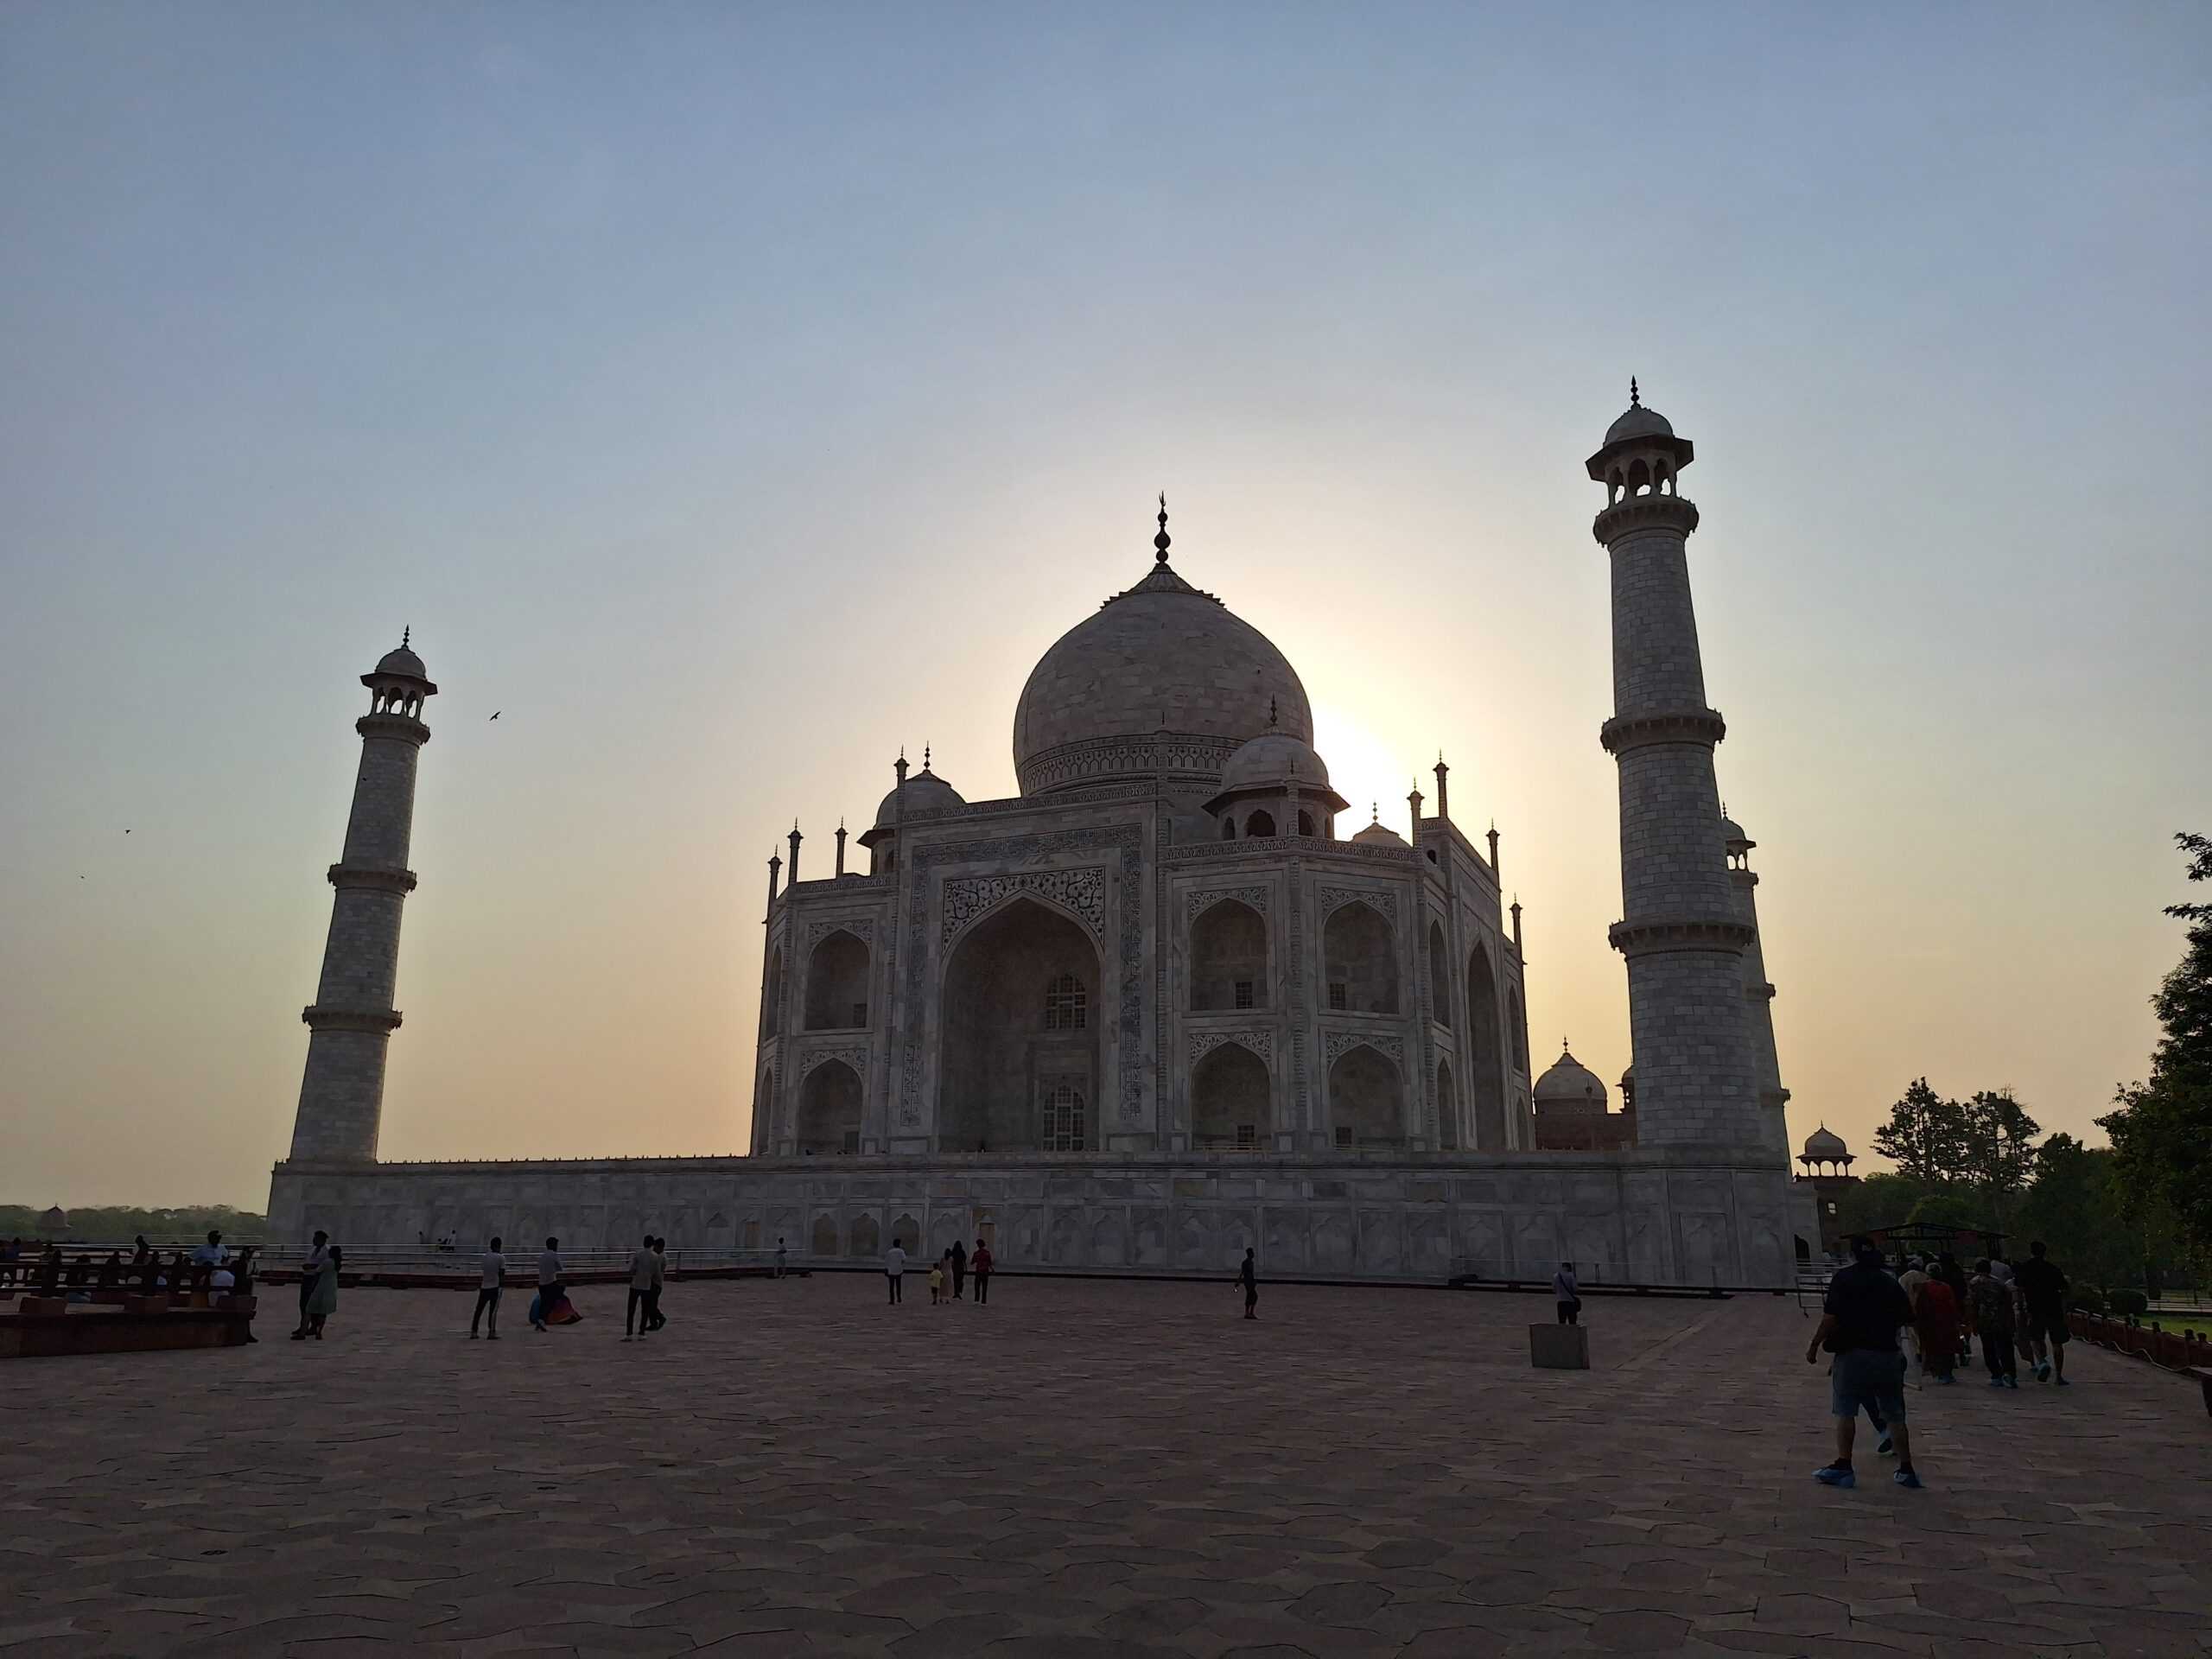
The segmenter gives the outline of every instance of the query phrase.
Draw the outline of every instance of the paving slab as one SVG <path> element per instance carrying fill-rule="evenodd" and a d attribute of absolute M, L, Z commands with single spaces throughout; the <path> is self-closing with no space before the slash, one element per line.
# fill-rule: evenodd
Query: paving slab
<path fill-rule="evenodd" d="M 620 1288 L 582 1289 L 582 1325 L 540 1335 L 515 1319 L 497 1345 L 464 1338 L 472 1297 L 429 1291 L 348 1293 L 321 1344 L 265 1340 L 245 1349 L 14 1362 L 0 1380 L 0 1659 L 38 1654 L 569 1654 L 1281 1656 L 1502 1654 L 2212 1655 L 2212 1431 L 2195 1391 L 2147 1367 L 2076 1344 L 2070 1389 L 1993 1392 L 1971 1381 L 1909 1395 L 1923 1492 L 1901 1491 L 1862 1438 L 1859 1489 L 1839 1493 L 1808 1478 L 1830 1450 L 1825 1375 L 1802 1361 L 1808 1325 L 1792 1299 L 1589 1300 L 1597 1369 L 1535 1371 L 1527 1362 L 1529 1297 L 1412 1290 L 1271 1286 L 1255 1323 L 1227 1285 L 999 1278 L 989 1306 L 887 1306 L 873 1274 L 671 1286 L 666 1332 L 622 1344 Z"/>

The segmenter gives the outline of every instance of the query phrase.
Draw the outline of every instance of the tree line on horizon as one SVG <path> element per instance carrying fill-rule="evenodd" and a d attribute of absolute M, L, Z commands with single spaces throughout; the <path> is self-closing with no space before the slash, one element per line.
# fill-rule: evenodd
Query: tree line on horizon
<path fill-rule="evenodd" d="M 1838 1219 L 1851 1232 L 1913 1222 L 1986 1228 L 2007 1234 L 2016 1251 L 2031 1239 L 2043 1239 L 2077 1283 L 2160 1290 L 2162 1278 L 2178 1276 L 2197 1285 L 2212 1276 L 2212 904 L 2167 906 L 2164 913 L 2190 922 L 2183 957 L 2151 1000 L 2163 1028 L 2147 1079 L 2119 1086 L 2113 1110 L 2095 1120 L 2112 1144 L 2097 1149 L 2062 1131 L 2036 1143 L 2039 1126 L 2008 1089 L 1978 1091 L 1962 1101 L 1941 1096 L 1923 1076 L 1910 1085 L 1873 1137 L 1873 1147 L 1897 1165 L 1895 1173 L 1868 1175 L 1840 1196 Z M 2212 838 L 2183 832 L 2175 839 L 2188 859 L 2190 881 L 2212 880 Z"/>
<path fill-rule="evenodd" d="M 66 1221 L 58 1231 L 48 1227 L 47 1210 L 24 1205 L 0 1205 L 0 1240 L 13 1238 L 124 1244 L 140 1234 L 154 1242 L 198 1241 L 210 1230 L 219 1230 L 230 1243 L 269 1243 L 266 1216 L 224 1205 L 145 1208 L 125 1206 L 86 1206 L 65 1211 Z"/>

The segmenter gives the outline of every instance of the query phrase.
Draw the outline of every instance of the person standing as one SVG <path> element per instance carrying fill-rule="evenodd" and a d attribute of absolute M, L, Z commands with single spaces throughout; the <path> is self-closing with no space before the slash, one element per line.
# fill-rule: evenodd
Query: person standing
<path fill-rule="evenodd" d="M 328 1234 L 318 1229 L 313 1235 L 310 1251 L 302 1262 L 299 1287 L 299 1324 L 292 1334 L 292 1340 L 305 1339 L 310 1333 L 310 1305 L 327 1258 Z"/>
<path fill-rule="evenodd" d="M 1257 1294 L 1255 1251 L 1254 1247 L 1247 1247 L 1236 1281 L 1243 1287 L 1244 1304 L 1244 1319 L 1255 1319 Z"/>
<path fill-rule="evenodd" d="M 1941 1279 L 1952 1290 L 1955 1304 L 1961 1314 L 1959 1358 L 1961 1363 L 1970 1362 L 1972 1356 L 1968 1329 L 1968 1276 L 1953 1250 L 1940 1251 L 1936 1263 L 1930 1270 L 1932 1276 Z"/>
<path fill-rule="evenodd" d="M 902 1302 L 902 1280 L 906 1261 L 906 1252 L 894 1234 L 885 1256 L 885 1269 L 887 1283 L 889 1304 L 897 1305 Z"/>
<path fill-rule="evenodd" d="M 1578 1281 L 1571 1262 L 1561 1262 L 1559 1270 L 1554 1275 L 1554 1284 L 1557 1323 L 1563 1325 L 1578 1325 L 1580 1306 Z"/>
<path fill-rule="evenodd" d="M 786 1267 L 786 1249 L 785 1238 L 780 1235 L 778 1240 L 775 1255 L 775 1277 L 779 1279 L 785 1275 Z"/>
<path fill-rule="evenodd" d="M 940 1306 L 944 1300 L 944 1293 L 946 1277 L 946 1267 L 950 1261 L 949 1249 L 938 1262 L 932 1264 L 927 1275 L 931 1306 Z"/>
<path fill-rule="evenodd" d="M 971 1257 L 971 1268 L 974 1274 L 977 1293 L 975 1304 L 980 1306 L 987 1302 L 989 1280 L 995 1267 L 995 1260 L 985 1241 L 979 1236 Z"/>
<path fill-rule="evenodd" d="M 2012 1301 L 2011 1289 L 1994 1276 L 1992 1262 L 1985 1257 L 1976 1262 L 1974 1275 L 1969 1281 L 1969 1300 L 1975 1332 L 1981 1342 L 1991 1388 L 2018 1388 L 2013 1351 Z"/>
<path fill-rule="evenodd" d="M 1824 1316 L 1806 1351 L 1807 1363 L 1816 1363 L 1822 1351 L 1831 1353 L 1831 1412 L 1835 1422 L 1836 1459 L 1814 1472 L 1816 1481 L 1844 1489 L 1856 1485 L 1852 1455 L 1858 1412 L 1864 1407 L 1877 1412 L 1886 1437 L 1893 1441 L 1900 1461 L 1892 1479 L 1900 1486 L 1916 1490 L 1923 1486 L 1911 1461 L 1897 1331 L 1911 1319 L 1911 1307 L 1904 1290 L 1884 1268 L 1879 1250 L 1863 1236 L 1852 1240 L 1853 1262 L 1832 1277 L 1824 1302 Z"/>
<path fill-rule="evenodd" d="M 334 1243 L 328 1248 L 308 1308 L 311 1324 L 309 1334 L 316 1340 L 322 1339 L 327 1319 L 335 1310 L 338 1304 L 339 1281 L 342 1264 L 342 1250 Z"/>
<path fill-rule="evenodd" d="M 651 1331 L 661 1331 L 668 1322 L 661 1309 L 666 1276 L 666 1241 L 664 1236 L 658 1236 L 651 1242 L 654 1258 L 652 1282 L 649 1292 L 646 1320 Z"/>
<path fill-rule="evenodd" d="M 2064 1297 L 2069 1285 L 2066 1276 L 2048 1257 L 2046 1245 L 2041 1240 L 2031 1243 L 2031 1259 L 2018 1268 L 2016 1277 L 2026 1313 L 2025 1335 L 2034 1374 L 2040 1382 L 2056 1381 L 2056 1386 L 2069 1386 L 2063 1374 L 2064 1352 L 2069 1336 Z"/>
<path fill-rule="evenodd" d="M 469 1339 L 477 1339 L 479 1321 L 489 1312 L 489 1339 L 499 1340 L 497 1327 L 498 1311 L 503 1291 L 505 1262 L 502 1237 L 494 1236 L 480 1258 L 480 1275 L 479 1294 L 469 1331 Z"/>
<path fill-rule="evenodd" d="M 537 1263 L 537 1294 L 533 1304 L 533 1325 L 541 1334 L 548 1330 L 547 1317 L 565 1287 L 563 1281 L 563 1268 L 558 1251 L 558 1237 L 548 1236 Z"/>
<path fill-rule="evenodd" d="M 956 1240 L 949 1253 L 950 1260 L 952 1300 L 958 1300 L 964 1299 L 964 1290 L 969 1262 L 968 1254 L 963 1242 Z"/>
<path fill-rule="evenodd" d="M 636 1340 L 650 1335 L 649 1313 L 650 1294 L 653 1281 L 654 1264 L 652 1250 L 653 1236 L 647 1233 L 631 1258 L 628 1294 L 626 1304 L 624 1342 L 632 1341 L 633 1321 L 640 1326 Z"/>

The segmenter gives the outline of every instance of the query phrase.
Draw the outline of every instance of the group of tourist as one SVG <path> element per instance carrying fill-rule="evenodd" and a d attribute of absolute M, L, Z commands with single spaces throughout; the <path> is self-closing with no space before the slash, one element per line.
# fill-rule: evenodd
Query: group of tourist
<path fill-rule="evenodd" d="M 41 1294 L 84 1302 L 96 1290 L 151 1294 L 160 1291 L 251 1293 L 255 1246 L 246 1246 L 233 1257 L 219 1230 L 210 1230 L 204 1243 L 188 1254 L 179 1247 L 167 1259 L 141 1235 L 136 1237 L 131 1259 L 126 1263 L 119 1249 L 111 1249 L 103 1260 L 86 1253 L 66 1255 L 59 1243 L 50 1242 L 28 1267 L 20 1238 L 0 1249 L 0 1283 L 22 1282 Z"/>
<path fill-rule="evenodd" d="M 975 1284 L 974 1303 L 979 1306 L 988 1302 L 989 1281 L 995 1268 L 995 1258 L 984 1238 L 977 1237 L 972 1255 L 963 1242 L 956 1240 L 928 1269 L 927 1279 L 932 1305 L 947 1305 L 963 1299 L 971 1275 Z M 910 1257 L 895 1234 L 885 1253 L 884 1262 L 889 1304 L 903 1303 L 903 1279 Z"/>
<path fill-rule="evenodd" d="M 1893 1276 L 1878 1246 L 1863 1236 L 1851 1241 L 1853 1261 L 1832 1276 L 1824 1300 L 1823 1318 L 1806 1351 L 1808 1364 L 1831 1355 L 1831 1414 L 1835 1421 L 1836 1457 L 1814 1474 L 1824 1484 L 1847 1488 L 1856 1484 L 1852 1459 L 1858 1414 L 1864 1410 L 1879 1436 L 1878 1453 L 1898 1457 L 1894 1483 L 1911 1490 L 1923 1486 L 1912 1461 L 1904 1389 L 1909 1369 L 1916 1357 L 1923 1376 L 1941 1384 L 1955 1384 L 1955 1366 L 1971 1355 L 1971 1341 L 1980 1340 L 1991 1388 L 2018 1389 L 2016 1347 L 2037 1380 L 2069 1387 L 2064 1373 L 2067 1280 L 2040 1241 L 2031 1243 L 2031 1258 L 2016 1270 L 1999 1255 L 1978 1259 L 1970 1277 L 1950 1252 L 1940 1252 L 1933 1262 L 1911 1255 Z"/>

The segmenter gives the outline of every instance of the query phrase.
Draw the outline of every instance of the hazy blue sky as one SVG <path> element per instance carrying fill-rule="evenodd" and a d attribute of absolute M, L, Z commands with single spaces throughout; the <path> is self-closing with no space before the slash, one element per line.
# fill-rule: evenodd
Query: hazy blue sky
<path fill-rule="evenodd" d="M 1010 792 L 1013 702 L 1037 656 L 1147 564 L 1153 493 L 1169 492 L 1178 568 L 1271 635 L 1303 672 L 1339 789 L 1402 825 L 1411 772 L 1447 751 L 1458 815 L 1502 829 L 1507 884 L 1527 905 L 1533 1039 L 1615 1077 L 1627 1060 L 1612 766 L 1595 739 L 1610 704 L 1606 572 L 1582 470 L 1634 374 L 1698 448 L 1694 568 L 1727 802 L 1751 830 L 1795 1133 L 1822 1119 L 1858 1141 L 1913 1076 L 1953 1092 L 2011 1084 L 2045 1125 L 2083 1131 L 2154 1038 L 2145 998 L 2179 952 L 2177 828 L 2209 830 L 2207 178 L 2212 16 L 2203 7 L 864 7 L 41 4 L 0 8 L 0 646 L 9 691 L 0 754 L 0 1200 L 262 1201 L 289 1132 L 369 666 L 409 623 L 435 677 L 383 1142 L 391 1157 L 732 1150 L 747 1143 L 765 858 L 797 815 L 821 874 L 838 816 L 863 829 L 903 741 L 975 798 Z"/>

